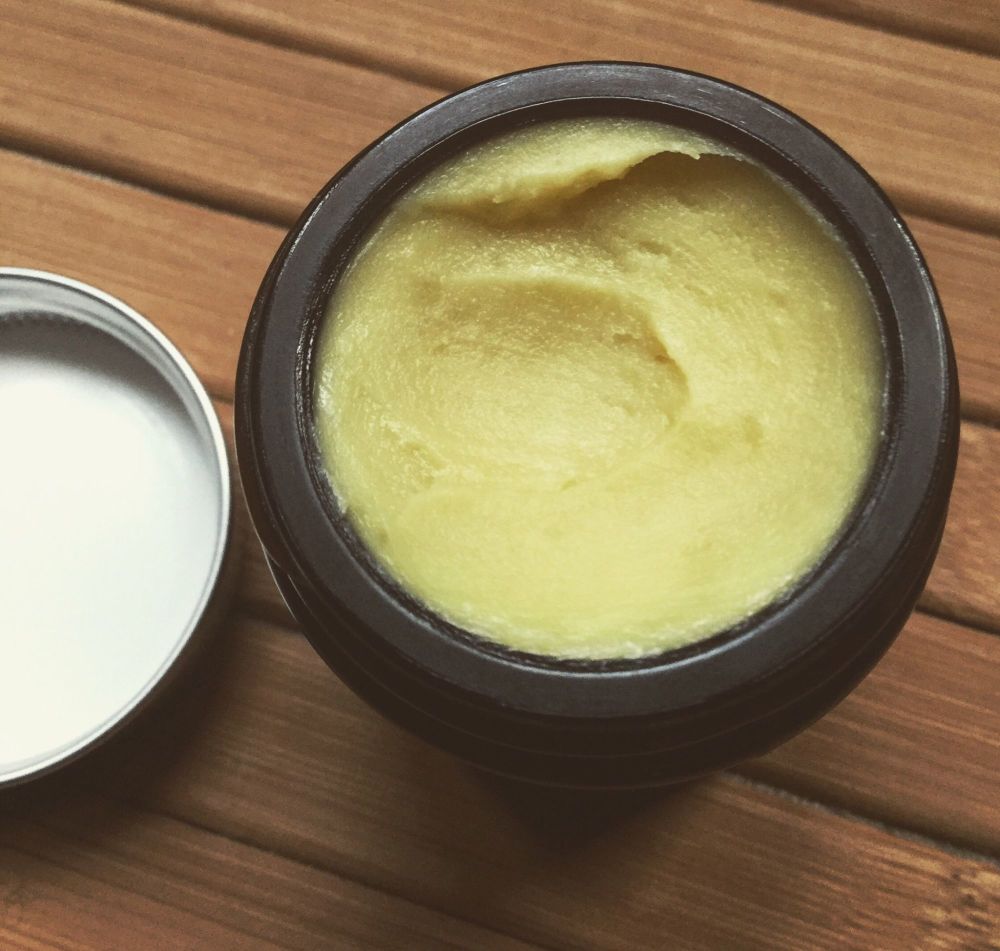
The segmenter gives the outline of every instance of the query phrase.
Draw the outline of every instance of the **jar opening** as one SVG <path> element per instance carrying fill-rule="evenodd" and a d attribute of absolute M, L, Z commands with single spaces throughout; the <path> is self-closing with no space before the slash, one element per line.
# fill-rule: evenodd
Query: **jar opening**
<path fill-rule="evenodd" d="M 519 664 L 559 670 L 584 671 L 632 670 L 658 666 L 711 652 L 750 633 L 768 619 L 777 616 L 839 558 L 878 497 L 891 461 L 902 362 L 895 318 L 878 265 L 873 258 L 860 228 L 816 175 L 746 131 L 703 114 L 646 101 L 595 98 L 544 102 L 491 117 L 444 137 L 408 161 L 399 165 L 370 193 L 348 229 L 331 248 L 322 280 L 316 281 L 304 333 L 299 372 L 299 429 L 308 459 L 313 488 L 322 501 L 325 515 L 370 579 L 384 594 L 437 630 L 481 652 Z M 401 199 L 438 169 L 478 146 L 527 129 L 569 119 L 606 118 L 647 122 L 654 115 L 657 123 L 714 139 L 762 168 L 807 204 L 844 244 L 863 277 L 877 323 L 882 352 L 881 423 L 875 458 L 851 510 L 817 560 L 787 589 L 734 624 L 686 645 L 633 657 L 571 658 L 511 648 L 447 619 L 443 612 L 433 609 L 395 578 L 366 543 L 336 497 L 314 424 L 317 411 L 315 392 L 318 343 L 328 302 L 362 246 Z"/>

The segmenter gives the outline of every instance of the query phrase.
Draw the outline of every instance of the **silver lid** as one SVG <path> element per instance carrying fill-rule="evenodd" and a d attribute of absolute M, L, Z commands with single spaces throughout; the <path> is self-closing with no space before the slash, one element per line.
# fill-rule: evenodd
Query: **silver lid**
<path fill-rule="evenodd" d="M 0 267 L 0 786 L 31 778 L 72 759 L 107 736 L 141 706 L 184 653 L 202 619 L 221 573 L 230 529 L 231 504 L 229 468 L 220 424 L 203 386 L 177 349 L 147 320 L 120 301 L 85 284 L 45 272 Z"/>

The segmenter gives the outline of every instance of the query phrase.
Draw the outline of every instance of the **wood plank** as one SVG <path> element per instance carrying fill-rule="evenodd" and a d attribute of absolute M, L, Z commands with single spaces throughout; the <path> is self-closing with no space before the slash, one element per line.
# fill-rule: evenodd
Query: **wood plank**
<path fill-rule="evenodd" d="M 58 854 L 49 861 L 0 845 L 0 942 L 4 949 L 83 951 L 129 951 L 136 948 L 154 948 L 169 951 L 191 948 L 194 935 L 208 947 L 243 949 L 261 949 L 281 947 L 238 930 L 219 925 L 205 917 L 179 910 L 158 899 L 137 894 L 126 888 L 110 886 L 89 876 L 61 867 Z"/>
<path fill-rule="evenodd" d="M 693 8 L 684 0 L 566 0 L 545 4 L 516 0 L 506 5 L 499 23 L 492 0 L 430 5 L 422 0 L 389 0 L 360 16 L 351 0 L 332 0 L 319 6 L 308 0 L 217 0 L 208 6 L 195 0 L 141 0 L 147 6 L 218 24 L 231 30 L 366 63 L 452 88 L 516 69 L 565 60 L 616 59 L 660 62 L 724 78 L 755 90 L 796 111 L 834 137 L 879 179 L 908 210 L 996 229 L 1000 226 L 1000 178 L 995 160 L 1000 126 L 1000 72 L 988 57 L 751 0 L 719 0 Z"/>
<path fill-rule="evenodd" d="M 924 597 L 924 603 L 932 610 L 1000 632 L 1000 473 L 1000 431 L 965 423 L 962 429 L 958 471 L 942 546 Z"/>
<path fill-rule="evenodd" d="M 313 868 L 162 816 L 147 813 L 70 789 L 0 819 L 0 941 L 4 948 L 55 947 L 130 951 L 137 948 L 317 948 L 396 949 L 405 947 L 472 948 L 525 951 L 530 945 Z"/>
<path fill-rule="evenodd" d="M 1000 926 L 1000 870 L 993 864 L 934 848 L 725 774 L 656 796 L 588 800 L 499 784 L 424 746 L 373 715 L 328 672 L 303 639 L 255 622 L 234 630 L 210 706 L 196 728 L 180 736 L 175 722 L 156 721 L 145 738 L 122 745 L 116 764 L 103 763 L 95 780 L 207 828 L 278 851 L 525 939 L 558 948 L 881 947 L 986 948 Z M 150 772 L 169 758 L 170 767 L 150 781 Z M 854 746 L 839 751 L 848 770 Z M 160 743 L 179 749 L 173 757 L 164 756 Z"/>
<path fill-rule="evenodd" d="M 872 674 L 837 708 L 798 737 L 768 755 L 739 769 L 741 773 L 822 801 L 881 818 L 893 824 L 1000 854 L 996 781 L 1000 765 L 1000 637 L 972 632 L 919 613 L 911 618 L 904 632 Z"/>
<path fill-rule="evenodd" d="M 56 0 L 42 5 L 0 0 L 0 61 L 0 142 L 83 164 L 127 180 L 151 183 L 174 192 L 270 218 L 295 219 L 307 201 L 352 155 L 399 120 L 440 95 L 438 91 L 346 65 L 258 44 L 101 0 Z"/>
<path fill-rule="evenodd" d="M 919 3 L 893 0 L 786 0 L 788 5 L 843 19 L 854 20 L 905 35 L 920 37 L 939 43 L 967 48 L 995 55 L 1000 53 L 1000 6 L 994 3 L 977 0 L 923 0 Z"/>
<path fill-rule="evenodd" d="M 284 234 L 283 229 L 214 211 L 31 158 L 0 150 L 0 177 L 4 184 L 0 253 L 4 265 L 52 270 L 93 284 L 123 299 L 148 317 L 172 339 L 213 394 L 231 399 L 242 332 L 259 282 Z"/>
<path fill-rule="evenodd" d="M 995 302 L 1000 295 L 1000 238 L 963 230 L 911 215 L 907 220 L 933 275 L 951 331 L 958 359 L 963 412 L 978 420 L 1000 423 L 1000 409 L 996 397 L 1000 382 L 1000 322 L 996 318 Z"/>

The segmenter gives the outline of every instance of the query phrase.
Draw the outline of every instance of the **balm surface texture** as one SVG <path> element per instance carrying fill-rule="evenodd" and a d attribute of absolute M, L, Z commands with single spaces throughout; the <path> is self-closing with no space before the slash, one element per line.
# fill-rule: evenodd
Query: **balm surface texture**
<path fill-rule="evenodd" d="M 633 658 L 685 645 L 719 632 L 780 597 L 823 556 L 858 500 L 875 456 L 883 420 L 884 364 L 869 290 L 844 245 L 786 185 L 719 143 L 653 121 L 597 118 L 559 121 L 520 130 L 469 149 L 408 190 L 363 243 L 334 291 L 315 351 L 315 421 L 319 447 L 340 505 L 387 574 L 446 619 L 511 648 L 566 658 Z"/>

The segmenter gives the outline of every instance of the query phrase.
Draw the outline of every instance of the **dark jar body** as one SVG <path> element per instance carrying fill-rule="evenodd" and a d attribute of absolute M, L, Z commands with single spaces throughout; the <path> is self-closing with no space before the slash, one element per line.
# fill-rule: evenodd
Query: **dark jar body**
<path fill-rule="evenodd" d="M 240 472 L 251 515 L 282 593 L 316 650 L 347 684 L 379 711 L 408 730 L 482 768 L 524 780 L 577 787 L 623 788 L 681 781 L 760 754 L 804 728 L 847 694 L 886 651 L 914 607 L 938 549 L 955 469 L 959 422 L 957 374 L 948 330 L 927 268 L 905 225 L 877 185 L 840 149 L 807 123 L 752 93 L 704 76 L 642 64 L 583 63 L 542 68 L 495 79 L 447 98 L 402 123 L 353 160 L 312 202 L 278 251 L 258 294 L 245 335 L 237 382 L 236 425 Z M 562 661 L 508 651 L 456 628 L 418 603 L 380 570 L 333 500 L 312 433 L 312 350 L 329 295 L 359 241 L 399 193 L 433 166 L 471 144 L 531 122 L 585 115 L 649 117 L 709 134 L 748 154 L 798 190 L 847 242 L 873 293 L 886 357 L 886 417 L 880 454 L 863 497 L 833 549 L 790 594 L 736 627 L 690 647 L 639 660 L 595 662 Z"/>

